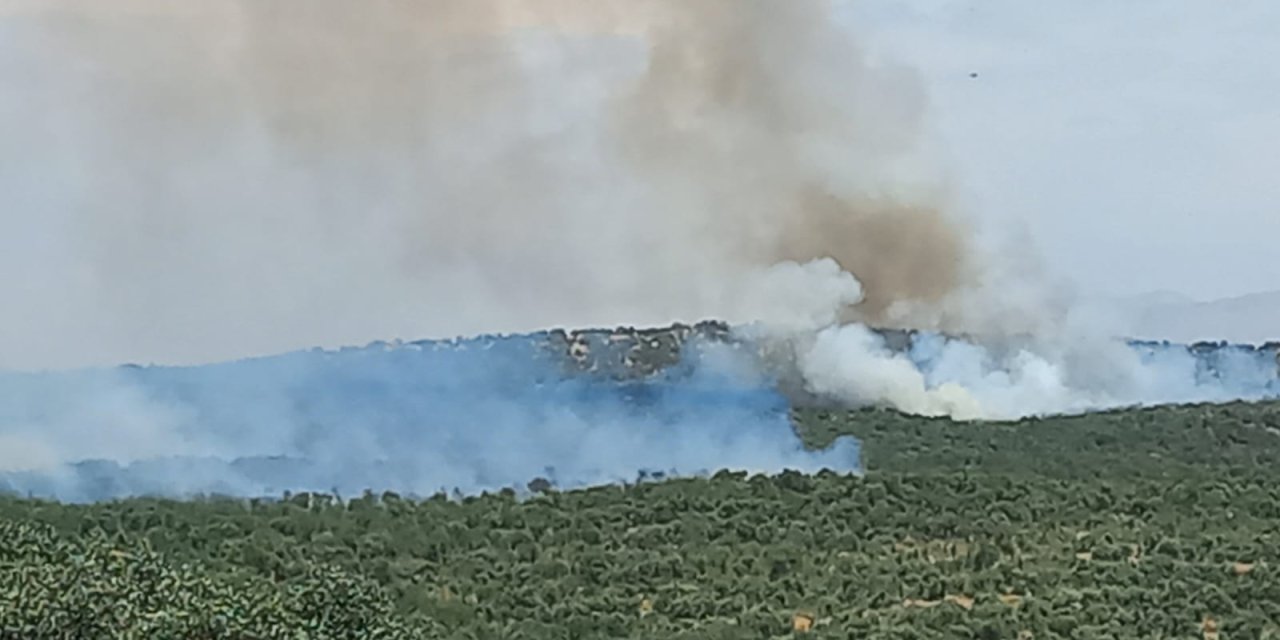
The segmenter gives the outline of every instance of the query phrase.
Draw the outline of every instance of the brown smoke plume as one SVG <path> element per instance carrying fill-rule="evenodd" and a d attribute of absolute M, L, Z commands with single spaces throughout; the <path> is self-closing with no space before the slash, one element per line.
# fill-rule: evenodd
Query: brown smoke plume
<path fill-rule="evenodd" d="M 193 361 L 378 338 L 521 330 L 558 325 L 652 324 L 713 317 L 745 322 L 779 312 L 777 301 L 753 294 L 752 274 L 782 260 L 832 258 L 861 281 L 866 299 L 847 314 L 874 322 L 910 321 L 887 313 L 892 306 L 937 304 L 976 278 L 963 224 L 945 214 L 928 155 L 919 146 L 926 101 L 913 75 L 863 53 L 828 0 L 220 0 L 174 4 L 155 0 L 13 0 L 0 21 L 0 57 L 23 62 L 1 66 L 0 149 L 24 169 L 0 178 L 0 189 L 21 195 L 5 213 L 2 267 L 32 274 L 24 284 L 0 283 L 0 297 L 24 311 L 0 340 L 0 366 L 49 366 L 122 360 Z"/>
<path fill-rule="evenodd" d="M 670 10 L 650 33 L 650 64 L 636 91 L 624 96 L 621 138 L 649 164 L 663 167 L 674 188 L 693 174 L 708 201 L 701 203 L 727 226 L 744 225 L 767 232 L 747 239 L 760 243 L 750 255 L 763 262 L 831 257 L 861 280 L 867 296 L 857 310 L 863 319 L 883 323 L 887 309 L 897 301 L 937 302 L 965 280 L 965 234 L 932 203 L 904 201 L 875 195 L 886 176 L 883 167 L 911 153 L 920 131 L 924 99 L 897 69 L 882 70 L 865 65 L 865 56 L 833 22 L 829 2 L 708 0 L 665 6 Z"/>

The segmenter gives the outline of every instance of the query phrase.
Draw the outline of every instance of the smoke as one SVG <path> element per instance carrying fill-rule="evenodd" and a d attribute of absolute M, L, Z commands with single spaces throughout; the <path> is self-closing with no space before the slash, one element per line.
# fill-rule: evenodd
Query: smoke
<path fill-rule="evenodd" d="M 1123 407 L 1265 399 L 1280 396 L 1280 352 L 1275 344 L 1263 347 L 1232 345 L 1193 346 L 1113 340 L 1095 335 L 1078 336 L 1076 341 L 1056 343 L 1042 335 L 990 345 L 929 333 L 914 334 L 891 346 L 884 335 L 856 324 L 828 327 L 813 335 L 802 335 L 775 348 L 788 353 L 805 389 L 816 396 L 848 405 L 880 404 L 913 414 L 968 420 L 1011 420 L 1031 416 L 1056 415 Z"/>
<path fill-rule="evenodd" d="M 727 344 L 693 339 L 680 350 L 681 362 L 644 379 L 618 380 L 603 372 L 576 375 L 564 367 L 571 362 L 546 334 L 450 342 L 426 342 L 330 352 L 313 351 L 193 368 L 129 368 L 50 374 L 9 374 L 0 380 L 0 425 L 34 425 L 2 430 L 5 457 L 0 459 L 0 490 L 80 502 L 141 495 L 189 496 L 200 492 L 244 496 L 278 495 L 285 491 L 334 491 L 349 497 L 369 488 L 423 496 L 454 489 L 467 493 L 513 487 L 521 490 L 539 476 L 562 488 L 635 480 L 642 474 L 688 475 L 729 469 L 771 473 L 784 470 L 856 472 L 861 467 L 857 442 L 845 437 L 825 451 L 806 451 L 791 429 L 788 401 L 761 375 L 751 353 Z M 585 342 L 607 364 L 606 351 L 617 342 L 606 334 Z"/>
<path fill-rule="evenodd" d="M 1006 419 L 1131 405 L 1265 398 L 1280 393 L 1276 346 L 1115 344 L 1113 349 L 1030 350 L 1035 341 L 996 348 L 931 333 L 877 331 L 849 323 L 793 333 L 793 342 L 780 342 L 778 327 L 747 327 L 689 334 L 688 328 L 636 333 L 539 334 L 448 342 L 382 343 L 359 349 L 296 352 L 267 358 L 187 368 L 136 367 L 0 376 L 0 491 L 87 502 L 136 495 L 188 496 L 205 492 L 257 497 L 291 491 L 333 491 L 348 496 L 370 489 L 421 495 L 453 490 L 467 493 L 523 486 L 537 476 L 565 488 L 722 470 L 860 472 L 859 443 L 845 436 L 827 450 L 805 450 L 788 418 L 791 408 L 811 401 L 887 405 L 909 413 L 963 419 Z M 788 387 L 787 375 L 799 375 L 802 388 Z"/>
<path fill-rule="evenodd" d="M 0 282 L 0 298 L 20 312 L 0 333 L 0 368 L 40 368 L 138 362 L 191 363 L 394 337 L 466 335 L 568 326 L 655 325 L 714 317 L 736 322 L 793 320 L 770 296 L 751 293 L 772 264 L 830 259 L 859 279 L 863 294 L 852 313 L 843 293 L 825 303 L 847 318 L 881 321 L 896 302 L 932 303 L 977 276 L 963 223 L 945 212 L 947 186 L 922 133 L 927 101 L 913 73 L 869 56 L 827 0 L 645 0 L 370 0 L 226 0 L 192 3 L 17 0 L 1 18 L 0 131 L 5 165 L 0 190 L 13 195 L 0 230 L 4 268 L 29 277 Z"/>
<path fill-rule="evenodd" d="M 926 134 L 927 99 L 915 74 L 863 50 L 835 0 L 221 0 L 188 4 L 149 0 L 11 0 L 0 8 L 0 189 L 8 197 L 0 223 L 0 268 L 21 276 L 1 279 L 0 369 L 60 369 L 125 362 L 198 363 L 386 338 L 524 331 L 555 326 L 656 325 L 718 317 L 757 337 L 763 360 L 724 357 L 646 386 L 638 405 L 634 388 L 550 377 L 526 350 L 473 345 L 419 359 L 395 352 L 384 359 L 309 353 L 192 369 L 106 369 L 0 376 L 0 467 L 17 490 L 84 498 L 162 491 L 272 492 L 285 488 L 484 489 L 519 483 L 553 465 L 563 485 L 630 478 L 637 470 L 857 468 L 852 442 L 823 453 L 802 451 L 772 383 L 735 381 L 762 371 L 813 397 L 965 419 L 1011 417 L 1147 402 L 1252 396 L 1275 392 L 1266 354 L 1241 352 L 1205 374 L 1203 359 L 1171 349 L 1142 352 L 1069 313 L 1071 298 L 1034 274 L 1034 260 L 1012 246 L 982 247 L 983 236 L 951 206 L 950 185 Z M 866 325 L 935 331 L 899 350 Z"/>

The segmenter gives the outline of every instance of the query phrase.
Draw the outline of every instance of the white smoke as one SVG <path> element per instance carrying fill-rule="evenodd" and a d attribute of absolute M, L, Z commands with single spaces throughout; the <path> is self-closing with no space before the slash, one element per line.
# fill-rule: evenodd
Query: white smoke
<path fill-rule="evenodd" d="M 1070 302 L 1028 271 L 1026 257 L 1003 249 L 979 255 L 924 138 L 927 101 L 915 74 L 866 53 L 826 0 L 537 0 L 217 0 L 177 3 L 154 0 L 13 0 L 0 6 L 0 212 L 0 315 L 0 368 L 47 369 L 126 361 L 192 363 L 386 338 L 717 319 L 749 325 L 817 396 L 962 419 L 1015 417 L 1141 403 L 1258 397 L 1274 392 L 1274 353 L 1225 352 L 1213 376 L 1185 349 L 1140 351 L 1070 317 Z M 0 378 L 0 469 L 32 471 L 94 457 L 125 464 L 172 456 L 282 455 L 299 447 L 332 466 L 309 479 L 368 480 L 366 463 L 415 453 L 394 475 L 408 486 L 496 486 L 553 464 L 576 483 L 626 476 L 638 465 L 766 470 L 851 466 L 847 455 L 805 452 L 785 424 L 675 393 L 659 403 L 683 428 L 670 433 L 620 404 L 587 419 L 557 411 L 532 412 L 491 375 L 539 371 L 517 361 L 478 371 L 465 360 L 402 380 L 392 360 L 337 359 L 412 406 L 423 379 L 473 382 L 435 391 L 442 406 L 476 407 L 477 414 L 364 414 L 359 385 L 317 391 L 298 404 L 331 402 L 326 413 L 379 423 L 364 430 L 315 430 L 316 413 L 282 398 L 332 361 L 284 358 L 250 376 L 232 365 L 199 409 L 115 374 Z M 972 334 L 971 342 L 926 337 L 903 353 L 856 321 Z M 152 474 L 173 486 L 196 487 L 236 477 L 224 468 L 174 465 Z"/>
<path fill-rule="evenodd" d="M 951 381 L 931 388 L 924 374 L 904 355 L 890 352 L 880 338 L 862 325 L 848 325 L 840 327 L 829 327 L 818 332 L 800 354 L 799 366 L 809 390 L 819 395 L 833 397 L 851 404 L 885 404 L 905 412 L 924 415 L 947 415 L 962 418 L 980 418 L 983 410 L 967 389 Z"/>
<path fill-rule="evenodd" d="M 731 318 L 748 318 L 752 321 L 769 327 L 773 331 L 796 332 L 813 331 L 829 326 L 838 321 L 842 311 L 863 301 L 863 287 L 854 275 L 844 270 L 832 259 L 824 258 L 802 264 L 789 261 L 782 262 L 767 268 L 750 270 L 738 288 L 730 290 L 731 295 L 726 301 L 726 308 L 739 308 L 742 312 L 730 314 Z"/>
<path fill-rule="evenodd" d="M 919 415 L 948 417 L 959 420 L 1004 420 L 1133 406 L 1265 399 L 1280 395 L 1280 364 L 1276 349 L 1225 345 L 1198 356 L 1183 345 L 1135 344 L 1101 335 L 1075 337 L 1066 343 L 1035 335 L 1022 342 L 988 345 L 931 334 L 918 335 L 907 350 L 893 350 L 881 335 L 858 323 L 827 327 L 810 336 L 776 332 L 791 351 L 808 392 L 852 405 L 880 405 Z"/>

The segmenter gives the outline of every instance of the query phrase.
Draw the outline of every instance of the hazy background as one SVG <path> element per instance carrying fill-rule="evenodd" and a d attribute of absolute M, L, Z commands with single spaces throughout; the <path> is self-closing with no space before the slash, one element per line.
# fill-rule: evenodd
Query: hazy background
<path fill-rule="evenodd" d="M 765 363 L 827 400 L 961 419 L 1009 418 L 1144 404 L 1266 398 L 1280 393 L 1275 351 L 1238 348 L 1195 357 L 1184 348 L 1130 348 L 1116 335 L 1250 340 L 1278 337 L 1280 275 L 1268 251 L 1277 232 L 1277 10 L 1263 4 L 1176 1 L 1049 4 L 769 0 L 0 0 L 0 472 L 10 471 L 11 488 L 75 497 L 106 489 L 68 464 L 104 457 L 128 493 L 151 490 L 274 493 L 284 487 L 488 487 L 520 482 L 552 465 L 569 485 L 633 477 L 639 469 L 857 469 L 855 442 L 824 452 L 803 451 L 786 418 L 784 399 L 759 376 Z M 763 364 L 742 352 L 682 360 L 684 375 L 653 385 L 639 407 L 627 388 L 561 378 L 529 340 L 320 352 L 186 369 L 123 368 L 67 373 L 3 372 L 130 362 L 195 363 L 312 347 L 550 327 L 685 322 L 722 318 L 769 347 Z M 866 328 L 870 323 L 965 334 L 967 341 L 926 334 L 903 353 Z M 244 468 L 282 454 L 302 466 Z"/>
<path fill-rule="evenodd" d="M 604 180 L 586 139 L 556 129 L 571 112 L 539 111 L 540 97 L 585 110 L 610 95 L 603 82 L 644 69 L 634 50 L 603 57 L 533 48 L 520 68 L 480 64 L 484 74 L 438 72 L 432 108 L 481 120 L 495 137 L 531 130 L 538 144 L 520 147 L 526 159 L 553 147 L 579 150 L 549 163 L 550 178 L 499 166 L 495 171 L 527 182 L 477 180 L 432 184 L 385 169 L 413 165 L 411 140 L 433 136 L 461 156 L 460 175 L 479 176 L 493 140 L 448 136 L 448 128 L 385 127 L 369 135 L 396 148 L 350 147 L 357 114 L 375 113 L 394 125 L 414 106 L 414 81 L 382 54 L 418 43 L 392 12 L 366 11 L 367 19 L 347 25 L 316 14 L 288 16 L 290 30 L 209 3 L 162 20 L 146 20 L 138 2 L 0 0 L 0 286 L 5 311 L 0 340 L 0 367 L 41 368 L 122 361 L 205 361 L 302 347 L 570 324 L 650 323 L 720 314 L 741 320 L 788 304 L 743 304 L 719 271 L 749 265 L 698 254 L 706 239 L 736 227 L 733 215 L 713 214 L 693 228 L 680 222 L 701 204 L 753 206 L 755 192 L 724 199 L 723 186 L 806 159 L 863 199 L 874 193 L 925 222 L 937 211 L 972 228 L 964 243 L 995 236 L 1021 250 L 1003 264 L 1047 271 L 1046 286 L 1074 287 L 1086 302 L 1122 312 L 1128 333 L 1178 339 L 1221 338 L 1256 341 L 1278 337 L 1280 270 L 1269 250 L 1280 233 L 1280 166 L 1279 7 L 1260 0 L 1222 4 L 1189 0 L 1031 4 L 1016 2 L 843 2 L 840 19 L 857 40 L 846 50 L 822 38 L 788 40 L 810 26 L 747 19 L 693 44 L 735 65 L 734 51 L 763 52 L 745 65 L 778 87 L 834 92 L 856 115 L 834 127 L 856 151 L 841 157 L 816 147 L 707 177 L 695 194 L 664 188 L 656 202 Z M 816 112 L 770 103 L 766 93 L 721 129 L 697 120 L 701 154 L 670 165 L 685 139 L 632 131 L 665 170 L 692 175 L 736 157 L 769 158 L 777 139 L 749 137 L 772 118 L 813 117 Z M 442 216 L 418 229 L 392 224 L 426 195 L 436 210 L 501 211 L 535 195 L 539 208 L 567 212 L 545 224 L 521 226 L 496 239 L 502 263 L 467 269 L 468 250 L 494 237 L 431 236 Z M 853 269 L 869 297 L 946 279 L 914 257 L 950 256 L 952 239 L 923 243 L 889 230 L 902 264 L 877 259 Z M 666 102 L 637 101 L 667 116 L 668 133 L 679 133 L 706 98 L 653 83 L 639 86 Z M 577 33 L 634 36 L 645 31 L 622 14 L 599 23 L 556 22 Z M 514 89 L 480 103 L 509 105 L 490 113 L 447 95 L 476 95 L 470 80 Z M 689 15 L 768 15 L 768 2 L 751 2 L 757 13 L 709 0 Z M 647 223 L 622 224 L 601 214 L 621 202 L 654 215 Z M 320 118 L 295 117 L 303 95 L 320 95 Z M 1055 291 L 995 295 L 1025 308 Z M 604 273 L 583 269 L 583 259 L 640 265 Z M 314 211 L 342 212 L 343 225 L 308 224 Z M 549 75 L 572 81 L 554 90 L 522 81 Z M 337 32 L 378 46 L 352 49 L 334 44 Z M 716 84 L 696 71 L 674 76 L 691 87 Z M 331 43 L 319 56 L 299 56 L 294 44 Z M 572 193 L 540 190 L 551 177 L 578 186 Z M 569 238 L 575 253 L 534 250 Z M 1226 307 L 1197 303 L 1260 292 Z M 751 244 L 760 229 L 750 225 L 731 245 Z M 816 233 L 792 243 L 808 259 Z M 494 268 L 511 282 L 490 287 Z M 309 247 L 324 247 L 324 270 Z M 387 72 L 371 78 L 361 61 Z M 490 18 L 463 16 L 470 28 Z M 184 225 L 174 210 L 201 222 Z M 897 227 L 937 230 L 936 223 Z M 284 140 L 286 152 L 262 142 Z M 730 46 L 745 36 L 753 47 Z"/>
<path fill-rule="evenodd" d="M 1099 297 L 1142 295 L 1137 306 L 1160 306 L 1140 327 L 1145 333 L 1255 340 L 1280 337 L 1280 293 L 1248 297 L 1214 309 L 1192 304 L 1280 289 L 1280 262 L 1275 259 L 1280 232 L 1280 144 L 1280 66 L 1280 5 L 1264 0 L 1243 0 L 1227 4 L 1195 0 L 1050 2 L 911 0 L 903 2 L 866 2 L 851 8 L 850 15 L 868 26 L 868 46 L 912 63 L 930 90 L 934 126 L 948 150 L 968 208 L 984 219 L 1022 225 L 1048 267 Z"/>

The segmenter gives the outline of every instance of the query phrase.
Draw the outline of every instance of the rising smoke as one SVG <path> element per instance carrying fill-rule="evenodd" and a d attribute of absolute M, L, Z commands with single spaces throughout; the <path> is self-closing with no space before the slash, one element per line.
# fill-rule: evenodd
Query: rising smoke
<path fill-rule="evenodd" d="M 1066 313 L 1067 302 L 1002 252 L 980 252 L 974 230 L 949 204 L 949 185 L 928 144 L 926 97 L 913 73 L 863 51 L 835 0 L 223 0 L 180 4 L 151 0 L 11 0 L 0 11 L 0 190 L 9 196 L 0 225 L 0 266 L 22 277 L 0 279 L 0 296 L 9 308 L 0 337 L 0 368 L 43 369 L 136 362 L 195 363 L 387 338 L 721 319 L 747 326 L 773 356 L 772 365 L 818 396 L 960 418 L 1003 417 L 1194 397 L 1212 387 L 1187 360 L 1148 358 Z M 483 489 L 556 465 L 570 484 L 627 476 L 645 455 L 655 468 L 852 468 L 849 452 L 803 453 L 777 413 L 749 413 L 698 394 L 699 372 L 641 416 L 609 388 L 576 396 L 555 385 L 549 406 L 512 380 L 538 371 L 504 360 L 479 370 L 446 358 L 427 370 L 353 366 L 348 383 L 377 394 L 331 393 L 356 405 L 324 404 L 324 357 L 297 357 L 224 375 L 159 368 L 168 381 L 117 371 L 14 375 L 0 381 L 0 470 L 44 473 L 92 456 L 123 463 L 175 456 L 212 456 L 212 467 L 185 466 L 190 490 L 264 491 L 273 487 L 224 468 L 234 458 L 297 455 L 321 467 L 297 472 L 311 484 L 385 482 L 422 490 L 445 484 Z M 976 342 L 920 343 L 906 355 L 886 349 L 867 324 L 963 332 Z M 776 395 L 759 386 L 726 395 L 752 406 Z M 145 477 L 173 488 L 174 469 L 160 465 Z M 54 495 L 81 495 L 82 486 L 46 485 Z M 1192 391 L 1172 393 L 1169 381 L 1192 381 Z M 1266 369 L 1249 359 L 1250 381 Z M 79 399 L 54 411 L 55 397 Z"/>
<path fill-rule="evenodd" d="M 27 368 L 139 362 L 189 363 L 394 337 L 443 336 L 570 326 L 651 325 L 716 317 L 735 322 L 789 320 L 792 313 L 754 290 L 755 276 L 778 262 L 831 258 L 861 281 L 864 298 L 856 317 L 879 320 L 895 302 L 935 302 L 976 275 L 963 224 L 945 214 L 945 186 L 922 139 L 925 96 L 909 71 L 874 61 L 860 49 L 830 1 L 635 0 L 306 0 L 201 2 L 54 0 L 17 5 L 3 19 L 4 94 L 0 99 L 6 165 L 0 189 L 19 195 L 5 221 L 5 268 L 30 277 L 0 284 L 0 296 L 25 312 L 0 339 L 0 366 Z M 839 307 L 848 299 L 812 300 L 808 306 Z"/>

